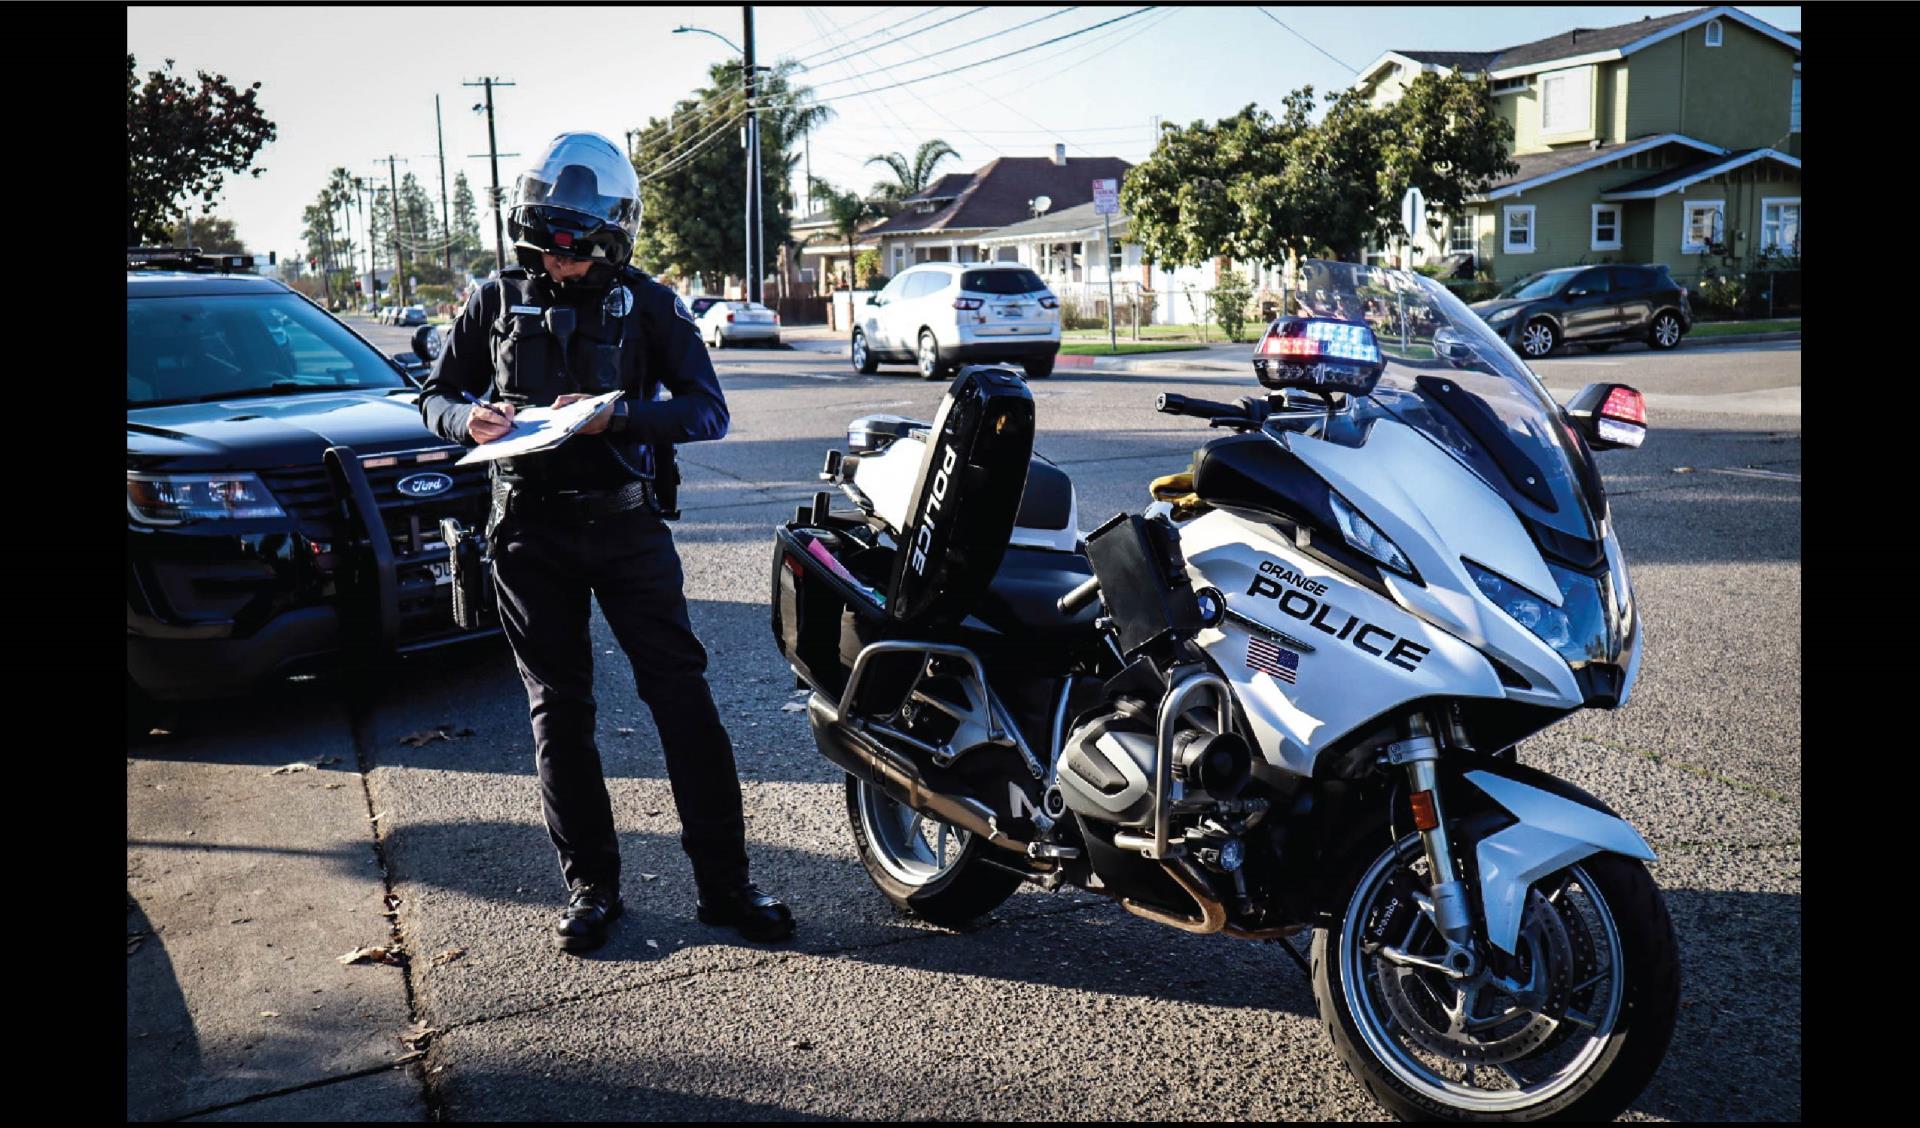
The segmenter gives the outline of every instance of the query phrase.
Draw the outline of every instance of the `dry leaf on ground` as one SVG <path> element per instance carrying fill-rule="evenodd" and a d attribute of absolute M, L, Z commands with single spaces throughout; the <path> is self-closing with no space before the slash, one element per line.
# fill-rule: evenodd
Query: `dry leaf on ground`
<path fill-rule="evenodd" d="M 267 1010 L 259 1012 L 259 1017 L 264 1018 L 277 1018 L 281 1017 L 280 1012 Z"/>
<path fill-rule="evenodd" d="M 431 961 L 434 966 L 444 966 L 461 958 L 466 954 L 466 949 L 458 947 L 442 951 L 434 955 Z"/>
<path fill-rule="evenodd" d="M 350 965 L 358 963 L 380 963 L 398 965 L 402 963 L 402 951 L 398 947 L 371 946 L 356 949 L 337 958 L 342 965 Z"/>
<path fill-rule="evenodd" d="M 315 770 L 314 764 L 307 762 L 295 762 L 273 769 L 265 774 L 272 775 L 288 774 Z"/>
<path fill-rule="evenodd" d="M 424 730 L 401 737 L 398 743 L 417 748 L 429 742 L 436 740 L 451 741 L 453 725 L 449 723 L 436 726 L 432 729 Z"/>
<path fill-rule="evenodd" d="M 428 1026 L 425 1021 L 417 1021 L 411 1029 L 402 1032 L 396 1037 L 413 1050 L 422 1050 L 435 1035 L 440 1032 L 438 1028 Z"/>

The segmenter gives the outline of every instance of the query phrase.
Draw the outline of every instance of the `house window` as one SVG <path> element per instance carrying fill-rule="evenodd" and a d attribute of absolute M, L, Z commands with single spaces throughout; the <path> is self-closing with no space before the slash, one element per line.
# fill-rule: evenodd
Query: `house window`
<path fill-rule="evenodd" d="M 1470 213 L 1452 217 L 1449 228 L 1448 254 L 1472 254 L 1477 250 L 1474 226 L 1474 218 Z"/>
<path fill-rule="evenodd" d="M 1110 275 L 1117 275 L 1124 269 L 1124 263 L 1123 246 L 1119 240 L 1108 240 L 1107 270 Z"/>
<path fill-rule="evenodd" d="M 1801 203 L 1799 198 L 1762 198 L 1761 250 L 1796 256 L 1800 254 L 1800 225 Z"/>
<path fill-rule="evenodd" d="M 1792 80 L 1790 110 L 1790 133 L 1801 133 L 1801 78 L 1797 74 Z"/>
<path fill-rule="evenodd" d="M 1622 249 L 1620 207 L 1612 204 L 1597 204 L 1592 206 L 1590 249 L 1597 251 Z"/>
<path fill-rule="evenodd" d="M 893 249 L 893 255 L 894 263 L 892 273 L 896 275 L 905 269 L 907 262 L 907 246 L 898 243 Z"/>
<path fill-rule="evenodd" d="M 1716 19 L 1708 22 L 1705 29 L 1705 46 L 1710 47 L 1720 47 L 1723 42 L 1723 28 L 1720 20 Z"/>
<path fill-rule="evenodd" d="M 1544 75 L 1541 80 L 1541 133 L 1546 134 L 1584 132 L 1591 126 L 1591 67 L 1581 67 Z"/>
<path fill-rule="evenodd" d="M 1503 248 L 1506 253 L 1512 254 L 1533 253 L 1535 249 L 1534 228 L 1535 206 L 1509 206 L 1503 209 L 1504 221 L 1504 231 Z"/>
<path fill-rule="evenodd" d="M 1521 91 L 1527 89 L 1530 84 L 1530 79 L 1526 77 L 1499 79 L 1494 81 L 1492 87 L 1492 93 L 1496 95 Z"/>
<path fill-rule="evenodd" d="M 1682 253 L 1701 253 L 1707 251 L 1710 245 L 1719 243 L 1722 238 L 1724 200 L 1719 200 L 1686 202 L 1683 207 L 1684 226 L 1682 236 Z"/>

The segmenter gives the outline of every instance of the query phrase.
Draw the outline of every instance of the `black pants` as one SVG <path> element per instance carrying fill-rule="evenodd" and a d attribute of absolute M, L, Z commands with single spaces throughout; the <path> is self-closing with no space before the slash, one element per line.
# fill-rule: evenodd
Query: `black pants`
<path fill-rule="evenodd" d="M 639 697 L 650 709 L 660 736 L 686 850 L 701 888 L 724 887 L 747 879 L 741 794 L 732 751 L 704 676 L 707 654 L 692 630 L 684 594 L 682 568 L 668 527 L 651 507 L 582 521 L 545 514 L 516 500 L 490 536 L 493 575 L 503 625 L 527 690 L 545 820 L 566 881 L 619 888 L 618 842 L 595 735 L 589 592 L 593 594 L 632 665 Z"/>

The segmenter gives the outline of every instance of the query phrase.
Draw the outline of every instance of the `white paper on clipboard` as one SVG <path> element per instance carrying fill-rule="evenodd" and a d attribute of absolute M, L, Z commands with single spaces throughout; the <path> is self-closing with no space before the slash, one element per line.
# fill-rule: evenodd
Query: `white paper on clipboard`
<path fill-rule="evenodd" d="M 590 422 L 606 406 L 625 394 L 617 390 L 603 395 L 575 401 L 558 408 L 528 408 L 516 413 L 512 429 L 502 438 L 475 446 L 454 465 L 464 465 L 540 452 L 552 449 Z"/>

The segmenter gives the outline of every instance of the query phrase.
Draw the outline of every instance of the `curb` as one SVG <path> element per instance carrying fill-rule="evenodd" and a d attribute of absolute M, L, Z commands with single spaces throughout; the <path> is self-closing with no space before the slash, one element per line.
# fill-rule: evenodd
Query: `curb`
<path fill-rule="evenodd" d="M 1796 330 L 1765 333 L 1715 335 L 1693 338 L 1692 343 L 1697 347 L 1709 347 L 1713 345 L 1755 343 L 1801 340 L 1801 332 Z"/>

